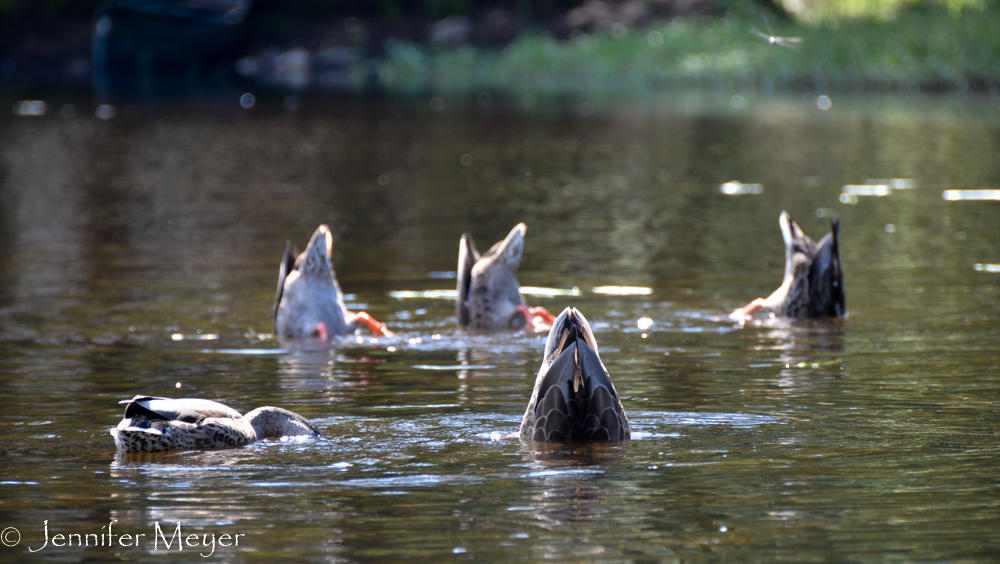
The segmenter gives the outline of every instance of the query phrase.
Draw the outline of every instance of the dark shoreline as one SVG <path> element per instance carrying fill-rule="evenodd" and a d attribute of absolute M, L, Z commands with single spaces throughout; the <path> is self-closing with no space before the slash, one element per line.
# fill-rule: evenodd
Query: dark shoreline
<path fill-rule="evenodd" d="M 486 34 L 479 23 L 444 41 L 435 38 L 435 22 L 417 19 L 368 23 L 354 18 L 326 21 L 282 20 L 282 33 L 268 32 L 260 21 L 247 21 L 241 55 L 190 68 L 154 70 L 141 88 L 134 76 L 127 76 L 115 86 L 102 89 L 94 76 L 94 60 L 91 53 L 93 22 L 85 17 L 28 21 L 0 20 L 0 66 L 2 90 L 15 97 L 55 91 L 81 92 L 96 88 L 101 101 L 117 102 L 244 89 L 301 95 L 400 96 L 489 93 L 516 96 L 617 96 L 690 88 L 738 92 L 895 93 L 1000 93 L 1000 63 L 1000 39 L 982 31 L 1000 29 L 1000 7 L 953 18 L 943 13 L 908 12 L 893 22 L 847 21 L 836 27 L 785 23 L 777 33 L 803 37 L 802 48 L 788 49 L 768 44 L 750 34 L 757 20 L 743 16 L 658 19 L 638 28 L 568 30 L 562 18 L 552 18 L 541 31 Z"/>

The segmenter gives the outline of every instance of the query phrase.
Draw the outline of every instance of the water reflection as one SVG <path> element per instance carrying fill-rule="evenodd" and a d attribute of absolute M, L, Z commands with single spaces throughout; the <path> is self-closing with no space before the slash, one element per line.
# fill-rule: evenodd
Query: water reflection
<path fill-rule="evenodd" d="M 521 441 L 521 455 L 526 464 L 534 470 L 527 475 L 532 478 L 542 478 L 565 475 L 584 474 L 591 473 L 585 469 L 599 472 L 602 466 L 622 459 L 627 454 L 629 442 L 615 443 L 570 443 Z"/>
<path fill-rule="evenodd" d="M 345 354 L 338 354 L 335 349 L 328 350 L 300 351 L 279 356 L 279 371 L 280 381 L 283 388 L 300 392 L 319 392 L 336 388 L 366 387 L 377 384 L 378 374 L 368 367 L 387 361 L 385 358 L 366 355 L 362 352 L 359 356 L 349 356 Z"/>
<path fill-rule="evenodd" d="M 76 161 L 91 156 L 90 148 L 80 145 L 81 139 L 89 135 L 83 128 L 66 128 L 64 124 L 43 123 L 25 130 L 11 131 L 0 159 L 4 184 L 0 191 L 3 207 L 0 230 L 6 242 L 3 263 L 6 284 L 0 295 L 5 295 L 12 306 L 23 309 L 30 304 L 34 312 L 42 309 L 56 321 L 66 309 L 81 303 L 89 293 L 91 277 L 96 275 L 89 260 L 87 246 L 90 216 L 86 204 L 86 191 Z M 31 326 L 16 322 L 16 316 L 0 328 L 0 334 L 17 341 L 41 337 Z M 57 321 L 55 325 L 63 331 L 77 330 Z M 62 156 L 53 162 L 52 151 Z"/>
<path fill-rule="evenodd" d="M 740 321 L 739 326 L 757 330 L 756 334 L 757 338 L 769 338 L 781 341 L 788 344 L 777 347 L 784 349 L 796 349 L 795 342 L 800 343 L 799 348 L 809 348 L 814 345 L 820 349 L 825 348 L 823 337 L 844 336 L 846 320 L 832 318 L 810 319 L 797 319 L 777 317 L 772 315 L 764 318 Z"/>
<path fill-rule="evenodd" d="M 234 465 L 247 461 L 252 457 L 247 449 L 223 449 L 206 451 L 175 451 L 160 453 L 132 453 L 119 451 L 115 453 L 111 466 L 112 470 L 112 477 L 136 479 L 140 476 L 157 477 L 174 477 L 217 476 L 230 475 Z"/>
<path fill-rule="evenodd" d="M 754 342 L 748 349 L 754 351 L 779 351 L 776 361 L 781 368 L 775 383 L 784 393 L 799 394 L 817 385 L 816 378 L 821 376 L 838 379 L 843 368 L 842 360 L 845 347 L 845 321 L 835 319 L 795 320 L 780 318 L 768 318 L 747 323 L 757 329 L 753 337 Z"/>
<path fill-rule="evenodd" d="M 533 517 L 542 528 L 557 530 L 562 526 L 571 523 L 583 523 L 599 520 L 610 512 L 605 502 L 607 495 L 602 489 L 602 483 L 606 478 L 604 467 L 623 459 L 627 451 L 627 443 L 615 444 L 521 443 L 521 456 L 530 470 L 524 477 L 535 484 L 537 493 L 531 497 L 531 504 L 526 507 L 511 507 L 507 511 L 522 511 Z"/>
<path fill-rule="evenodd" d="M 489 405 L 495 400 L 492 396 L 499 391 L 496 381 L 496 371 L 494 367 L 501 366 L 507 371 L 525 373 L 531 373 L 532 367 L 523 352 L 485 351 L 472 347 L 459 349 L 456 354 L 456 359 L 463 368 L 455 372 L 458 382 L 458 400 L 479 405 Z M 530 381 L 525 380 L 525 406 L 530 395 Z"/>
<path fill-rule="evenodd" d="M 609 511 L 602 501 L 606 496 L 601 492 L 600 487 L 577 484 L 552 487 L 553 482 L 557 483 L 561 480 L 548 478 L 548 486 L 543 493 L 532 498 L 533 503 L 532 510 L 527 512 L 538 521 L 540 526 L 547 529 L 556 530 L 568 523 L 585 522 L 599 519 Z M 588 479 L 581 473 L 575 473 L 573 477 L 573 483 Z M 600 473 L 590 473 L 590 478 L 596 478 Z"/>

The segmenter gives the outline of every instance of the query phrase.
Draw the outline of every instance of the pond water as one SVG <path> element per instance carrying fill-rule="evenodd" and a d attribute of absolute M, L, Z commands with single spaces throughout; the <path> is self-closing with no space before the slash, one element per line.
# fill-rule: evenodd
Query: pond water
<path fill-rule="evenodd" d="M 812 96 L 734 98 L 708 93 L 635 101 L 542 101 L 528 110 L 500 99 L 375 101 L 303 98 L 293 112 L 264 95 L 249 112 L 232 100 L 120 108 L 115 119 L 101 120 L 81 103 L 68 119 L 56 108 L 43 117 L 0 116 L 0 462 L 0 525 L 3 561 L 196 560 L 203 553 L 218 561 L 463 561 L 467 560 L 981 562 L 1000 558 L 1000 369 L 1000 201 L 945 200 L 942 191 L 1000 189 L 1000 108 L 994 99 L 835 96 L 825 112 Z M 541 359 L 544 335 L 466 335 L 455 330 L 451 291 L 460 235 L 470 230 L 482 251 L 523 220 L 528 226 L 520 283 L 539 288 L 527 300 L 555 311 L 573 304 L 587 316 L 632 424 L 633 438 L 627 444 L 531 446 L 514 439 Z M 108 431 L 122 416 L 118 401 L 138 393 L 215 399 L 245 412 L 259 405 L 278 405 L 308 416 L 325 435 L 319 440 L 261 442 L 240 450 L 118 456 Z M 334 350 L 288 351 L 270 337 L 277 268 L 286 239 L 302 247 L 321 222 L 334 230 L 336 271 L 352 309 L 364 309 L 400 333 L 394 338 L 350 337 Z M 817 240 L 839 215 L 849 318 L 841 325 L 730 321 L 725 314 L 780 285 L 784 260 L 778 216 L 784 209 Z M 92 534 L 60 548 L 55 534 Z M 180 523 L 187 545 L 165 548 Z"/>

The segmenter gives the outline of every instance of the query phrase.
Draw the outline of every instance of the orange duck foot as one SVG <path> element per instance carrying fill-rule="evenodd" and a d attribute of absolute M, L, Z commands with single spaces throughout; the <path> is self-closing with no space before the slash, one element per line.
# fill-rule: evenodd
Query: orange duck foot
<path fill-rule="evenodd" d="M 758 309 L 764 307 L 765 301 L 761 298 L 757 298 L 750 303 L 743 307 L 735 310 L 728 316 L 732 319 L 741 320 L 749 316 Z"/>
<path fill-rule="evenodd" d="M 376 335 L 390 337 L 394 337 L 395 333 L 388 329 L 386 325 L 378 321 L 365 312 L 358 312 L 356 315 L 356 320 L 366 326 Z"/>
<path fill-rule="evenodd" d="M 531 325 L 535 332 L 539 332 L 548 331 L 555 320 L 555 316 L 553 315 L 543 307 L 539 306 L 531 308 L 525 305 L 522 305 L 517 308 L 525 317 Z"/>

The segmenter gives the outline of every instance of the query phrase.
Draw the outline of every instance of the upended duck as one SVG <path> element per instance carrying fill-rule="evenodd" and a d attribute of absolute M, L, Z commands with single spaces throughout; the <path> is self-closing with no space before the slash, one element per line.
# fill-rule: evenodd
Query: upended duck
<path fill-rule="evenodd" d="M 582 314 L 574 308 L 566 308 L 555 320 L 550 330 L 546 343 L 543 362 L 535 382 L 533 392 L 520 427 L 521 440 L 540 441 L 622 441 L 630 438 L 629 422 L 609 375 L 598 354 L 597 344 L 589 324 Z"/>
<path fill-rule="evenodd" d="M 846 312 L 841 264 L 838 244 L 839 218 L 833 219 L 830 232 L 817 243 L 807 236 L 791 218 L 787 212 L 783 211 L 779 221 L 786 249 L 786 263 L 783 284 L 767 298 L 757 298 L 747 305 L 732 312 L 729 316 L 735 319 L 742 319 L 758 309 L 766 309 L 781 317 L 804 318 L 843 317 Z"/>
<path fill-rule="evenodd" d="M 282 408 L 266 406 L 254 409 L 245 416 L 223 404 L 209 400 L 192 398 L 174 399 L 138 395 L 129 400 L 119 402 L 126 405 L 124 417 L 117 427 L 110 430 L 118 450 L 126 452 L 161 452 L 177 450 L 216 449 L 242 447 L 259 440 L 295 436 L 322 436 L 317 428 L 304 417 Z"/>
<path fill-rule="evenodd" d="M 460 328 L 478 331 L 518 330 L 528 325 L 538 330 L 544 330 L 553 322 L 554 316 L 542 307 L 529 308 L 520 291 L 517 273 L 521 260 L 526 224 L 520 223 L 510 231 L 504 240 L 497 243 L 482 255 L 477 251 L 470 232 L 464 233 L 460 241 L 457 274 L 457 288 L 456 309 L 457 323 Z"/>
<path fill-rule="evenodd" d="M 327 225 L 320 225 L 314 233 L 305 251 L 300 255 L 291 243 L 287 241 L 280 267 L 274 311 L 274 330 L 279 339 L 303 341 L 313 339 L 326 343 L 332 337 L 350 334 L 362 323 L 377 335 L 392 336 L 388 328 L 365 312 L 354 313 L 347 310 L 332 264 L 333 238 Z"/>

